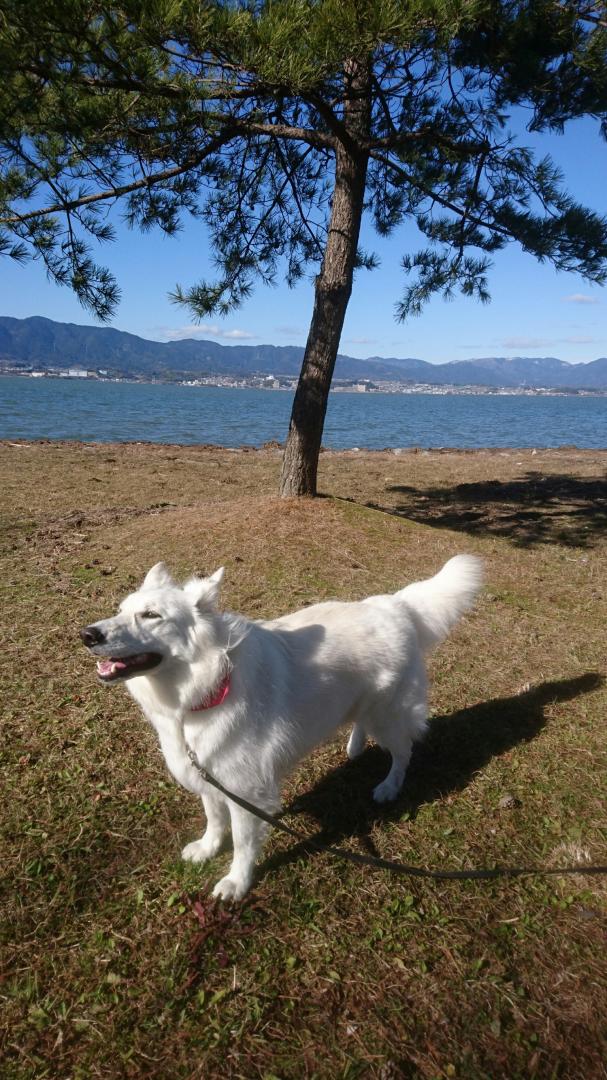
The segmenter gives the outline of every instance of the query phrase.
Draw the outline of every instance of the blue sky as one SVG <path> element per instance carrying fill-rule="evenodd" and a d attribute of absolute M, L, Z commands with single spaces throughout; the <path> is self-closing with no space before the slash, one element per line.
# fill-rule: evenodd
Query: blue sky
<path fill-rule="evenodd" d="M 497 253 L 488 279 L 493 302 L 486 306 L 459 296 L 452 303 L 434 298 L 421 316 L 399 325 L 394 318 L 395 304 L 405 284 L 399 260 L 404 253 L 424 246 L 414 225 L 388 239 L 380 240 L 370 226 L 363 228 L 362 247 L 377 252 L 382 263 L 378 270 L 358 272 L 339 351 L 354 356 L 414 356 L 433 363 L 484 356 L 555 356 L 572 363 L 588 361 L 607 354 L 607 287 L 599 288 L 572 274 L 559 274 L 513 246 Z M 260 286 L 242 308 L 225 319 L 214 319 L 196 327 L 186 310 L 171 303 L 167 296 L 177 283 L 186 286 L 210 275 L 212 264 L 203 225 L 187 218 L 182 232 L 170 240 L 157 231 L 143 235 L 119 224 L 117 241 L 96 252 L 96 258 L 114 271 L 122 290 L 122 301 L 111 326 L 160 341 L 184 337 L 210 338 L 228 344 L 304 345 L 312 308 L 313 286 L 307 278 L 293 291 L 281 285 L 271 290 Z M 569 126 L 563 136 L 531 136 L 525 133 L 521 141 L 551 155 L 564 174 L 568 189 L 579 201 L 601 213 L 607 213 L 607 144 L 599 137 L 597 123 L 585 119 Z M 68 290 L 49 283 L 40 263 L 21 266 L 0 258 L 0 314 L 20 317 L 40 315 L 60 321 L 88 324 L 95 322 Z"/>

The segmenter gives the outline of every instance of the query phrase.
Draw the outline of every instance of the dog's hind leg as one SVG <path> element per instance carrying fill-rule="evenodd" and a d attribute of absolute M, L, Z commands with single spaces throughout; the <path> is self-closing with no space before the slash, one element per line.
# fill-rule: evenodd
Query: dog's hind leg
<path fill-rule="evenodd" d="M 374 802 L 383 803 L 396 799 L 402 787 L 409 762 L 412 748 L 412 738 L 403 734 L 402 739 L 398 740 L 398 748 L 395 744 L 397 740 L 391 740 L 390 745 L 383 748 L 388 749 L 392 756 L 391 767 L 385 779 L 375 787 L 373 794 Z"/>
<path fill-rule="evenodd" d="M 229 810 L 224 798 L 211 791 L 201 796 L 207 821 L 207 827 L 203 836 L 198 840 L 187 844 L 182 851 L 182 859 L 198 863 L 204 862 L 212 858 L 220 852 L 229 827 Z"/>
<path fill-rule="evenodd" d="M 367 738 L 365 731 L 359 723 L 354 723 L 347 745 L 346 752 L 349 759 L 353 760 L 362 754 L 366 746 Z"/>
<path fill-rule="evenodd" d="M 394 800 L 401 790 L 411 755 L 413 742 L 424 734 L 426 728 L 428 713 L 427 694 L 427 680 L 422 658 L 419 654 L 413 661 L 407 672 L 403 674 L 400 690 L 395 695 L 389 708 L 382 714 L 378 712 L 368 727 L 369 731 L 383 749 L 391 753 L 392 757 L 391 767 L 385 779 L 374 788 L 373 797 L 376 802 L 382 803 Z"/>
<path fill-rule="evenodd" d="M 427 712 L 425 692 L 413 705 L 409 702 L 407 706 L 389 716 L 385 722 L 378 726 L 376 737 L 380 745 L 392 755 L 391 767 L 385 779 L 374 788 L 373 797 L 376 802 L 381 803 L 394 800 L 401 790 L 411 755 L 414 740 L 422 736 L 426 726 Z"/>
<path fill-rule="evenodd" d="M 217 883 L 213 890 L 213 896 L 228 900 L 241 900 L 248 891 L 252 883 L 257 859 L 260 853 L 269 827 L 266 823 L 235 804 L 230 804 L 230 811 L 234 857 L 228 874 Z M 270 807 L 263 807 L 269 811 Z"/>

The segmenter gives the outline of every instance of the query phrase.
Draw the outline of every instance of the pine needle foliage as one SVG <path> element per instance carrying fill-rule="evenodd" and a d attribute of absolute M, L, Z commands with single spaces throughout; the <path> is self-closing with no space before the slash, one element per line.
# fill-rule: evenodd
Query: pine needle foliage
<path fill-rule="evenodd" d="M 436 291 L 449 297 L 457 290 L 487 301 L 489 256 L 512 242 L 558 267 L 603 283 L 607 261 L 607 226 L 603 217 L 575 203 L 550 159 L 538 160 L 508 129 L 513 106 L 525 107 L 530 131 L 559 130 L 573 117 L 592 114 L 607 126 L 607 6 L 545 0 L 499 3 L 482 0 L 276 0 L 240 3 L 158 0 L 100 3 L 95 0 L 2 0 L 0 7 L 0 252 L 17 260 L 41 258 L 54 281 L 72 286 L 82 303 L 102 319 L 110 319 L 121 295 L 112 274 L 93 259 L 91 243 L 114 239 L 107 208 L 118 201 L 131 227 L 175 233 L 189 214 L 206 222 L 217 269 L 215 280 L 175 288 L 174 298 L 198 315 L 225 314 L 242 302 L 260 280 L 272 285 L 280 274 L 291 285 L 322 263 L 333 191 L 335 144 L 352 141 L 342 122 L 348 89 L 343 66 L 351 56 L 369 61 L 369 126 L 352 150 L 368 156 L 365 207 L 380 236 L 394 232 L 407 218 L 415 221 L 425 244 L 418 253 L 403 252 L 404 285 L 397 309 L 399 319 L 418 312 Z M 358 265 L 373 266 L 374 257 L 358 252 Z"/>

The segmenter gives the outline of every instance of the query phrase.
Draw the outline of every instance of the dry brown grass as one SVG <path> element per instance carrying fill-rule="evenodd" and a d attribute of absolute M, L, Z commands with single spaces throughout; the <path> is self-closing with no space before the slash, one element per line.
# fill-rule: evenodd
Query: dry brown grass
<path fill-rule="evenodd" d="M 353 868 L 274 835 L 251 899 L 231 911 L 209 902 L 208 887 L 219 867 L 200 870 L 179 862 L 179 849 L 200 830 L 198 805 L 167 776 L 153 736 L 124 692 L 99 687 L 75 633 L 80 625 L 107 612 L 160 556 L 183 574 L 227 564 L 226 604 L 253 616 L 268 616 L 325 597 L 357 598 L 426 575 L 457 551 L 471 550 L 486 558 L 488 583 L 480 605 L 431 660 L 434 717 L 430 735 L 414 756 L 403 796 L 393 808 L 376 808 L 369 793 L 385 767 L 381 751 L 371 748 L 357 763 L 345 763 L 342 737 L 307 760 L 287 784 L 285 801 L 303 832 L 421 865 L 455 866 L 607 860 L 605 805 L 604 670 L 606 552 L 604 495 L 607 454 L 593 452 L 323 453 L 320 499 L 283 502 L 275 497 L 280 458 L 276 450 L 231 453 L 214 448 L 48 444 L 0 445 L 3 504 L 3 760 L 5 781 L 3 983 L 4 1076 L 12 1077 L 288 1078 L 597 1077 L 605 1075 L 605 935 L 607 902 L 604 879 L 565 878 L 436 885 Z"/>

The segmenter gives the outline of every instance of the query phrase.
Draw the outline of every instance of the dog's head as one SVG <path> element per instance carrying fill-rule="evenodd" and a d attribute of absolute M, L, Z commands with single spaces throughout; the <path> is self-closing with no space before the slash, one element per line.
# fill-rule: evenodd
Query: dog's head
<path fill-rule="evenodd" d="M 176 583 L 163 563 L 158 563 L 147 574 L 140 588 L 125 598 L 115 616 L 89 625 L 80 631 L 80 637 L 91 653 L 98 658 L 97 673 L 101 682 L 108 683 L 145 674 L 171 661 L 192 662 L 204 647 L 217 644 L 217 602 L 224 571 L 222 567 L 208 578 L 192 578 L 181 587 Z"/>

